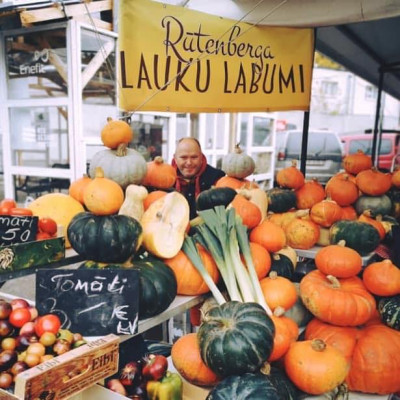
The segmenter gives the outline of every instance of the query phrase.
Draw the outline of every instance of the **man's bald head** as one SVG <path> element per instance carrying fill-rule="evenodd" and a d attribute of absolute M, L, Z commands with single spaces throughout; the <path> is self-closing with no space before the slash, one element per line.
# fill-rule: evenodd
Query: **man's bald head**
<path fill-rule="evenodd" d="M 202 153 L 200 144 L 197 139 L 193 138 L 183 138 L 178 142 L 174 156 L 175 161 L 179 170 L 184 177 L 189 179 L 196 175 L 200 169 L 202 165 Z"/>

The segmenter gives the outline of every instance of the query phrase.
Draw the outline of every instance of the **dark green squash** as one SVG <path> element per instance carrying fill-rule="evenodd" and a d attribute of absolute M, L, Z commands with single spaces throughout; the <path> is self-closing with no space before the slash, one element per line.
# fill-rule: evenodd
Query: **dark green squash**
<path fill-rule="evenodd" d="M 235 301 L 230 301 L 219 306 L 211 308 L 203 318 L 203 321 L 197 333 L 199 341 L 201 357 L 207 366 L 218 376 L 223 377 L 257 371 L 268 358 L 272 351 L 275 330 L 273 322 L 262 307 L 256 303 L 243 303 Z"/>
<path fill-rule="evenodd" d="M 90 268 L 94 269 L 109 268 L 115 269 L 122 268 L 136 268 L 139 272 L 139 319 L 149 318 L 159 314 L 167 309 L 175 298 L 177 293 L 177 283 L 175 275 L 172 269 L 162 261 L 155 258 L 144 258 L 137 261 L 135 260 L 133 264 L 129 263 L 123 264 L 112 264 L 100 263 L 93 261 L 86 261 L 81 264 L 79 268 Z"/>
<path fill-rule="evenodd" d="M 294 283 L 296 287 L 296 291 L 298 295 L 296 302 L 292 307 L 285 311 L 284 315 L 289 318 L 295 321 L 299 327 L 304 327 L 310 322 L 314 315 L 304 306 L 300 295 L 299 282 Z"/>
<path fill-rule="evenodd" d="M 296 207 L 296 196 L 295 192 L 291 189 L 280 188 L 276 187 L 276 188 L 269 189 L 266 193 L 267 193 L 268 203 L 268 210 L 277 213 L 283 213 L 288 211 L 291 209 Z"/>
<path fill-rule="evenodd" d="M 398 188 L 392 187 L 386 194 L 390 199 L 392 203 L 392 208 L 390 213 L 393 217 L 398 218 L 400 218 L 400 189 Z"/>
<path fill-rule="evenodd" d="M 355 250 L 362 255 L 366 255 L 375 250 L 381 240 L 377 229 L 368 223 L 359 221 L 341 220 L 333 224 L 330 228 L 329 235 L 331 244 L 337 244 L 340 240 L 344 240 L 346 242 L 346 246 Z"/>
<path fill-rule="evenodd" d="M 233 200 L 237 193 L 234 189 L 227 187 L 214 187 L 203 191 L 197 196 L 196 202 L 196 206 L 198 211 L 209 209 L 219 205 L 227 206 Z"/>
<path fill-rule="evenodd" d="M 74 250 L 85 259 L 108 263 L 123 263 L 136 254 L 141 244 L 142 228 L 139 222 L 135 219 L 131 217 L 123 215 L 113 215 L 101 216 L 95 215 L 89 212 L 83 212 L 74 216 L 69 225 L 67 231 L 68 238 Z"/>
<path fill-rule="evenodd" d="M 266 376 L 275 387 L 278 392 L 279 400 L 295 400 L 299 399 L 300 391 L 289 378 L 283 369 L 268 365 L 267 369 L 263 367 L 261 372 Z"/>
<path fill-rule="evenodd" d="M 354 207 L 358 215 L 361 215 L 364 211 L 369 210 L 371 211 L 371 215 L 374 217 L 378 215 L 383 215 L 390 214 L 392 210 L 392 202 L 390 198 L 385 194 L 380 196 L 374 196 L 362 195 L 355 201 Z"/>
<path fill-rule="evenodd" d="M 230 376 L 219 383 L 213 388 L 206 398 L 206 400 L 278 400 L 280 397 L 276 388 L 270 380 L 261 374 L 246 373 L 239 376 L 238 375 Z"/>
<path fill-rule="evenodd" d="M 378 311 L 380 315 L 382 322 L 386 325 L 396 330 L 400 331 L 400 294 L 398 295 L 381 298 L 378 302 Z"/>
<path fill-rule="evenodd" d="M 289 257 L 283 254 L 273 253 L 271 259 L 271 265 L 270 272 L 275 271 L 278 275 L 286 278 L 290 280 L 293 280 L 294 275 L 295 271 L 294 265 Z"/>

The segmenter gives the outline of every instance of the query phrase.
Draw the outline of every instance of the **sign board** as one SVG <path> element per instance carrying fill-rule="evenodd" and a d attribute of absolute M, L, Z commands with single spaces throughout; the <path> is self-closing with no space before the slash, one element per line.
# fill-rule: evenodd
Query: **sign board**
<path fill-rule="evenodd" d="M 13 244 L 19 243 L 23 243 L 35 240 L 38 229 L 38 216 L 18 216 L 0 215 L 0 246 L 7 246 Z"/>
<path fill-rule="evenodd" d="M 61 318 L 62 328 L 80 333 L 85 336 L 99 336 L 113 333 L 118 335 L 133 334 L 137 333 L 138 326 L 139 272 L 134 269 L 80 269 L 76 270 L 66 269 L 59 269 L 55 270 L 43 269 L 36 272 L 36 306 L 40 315 L 54 313 Z"/>

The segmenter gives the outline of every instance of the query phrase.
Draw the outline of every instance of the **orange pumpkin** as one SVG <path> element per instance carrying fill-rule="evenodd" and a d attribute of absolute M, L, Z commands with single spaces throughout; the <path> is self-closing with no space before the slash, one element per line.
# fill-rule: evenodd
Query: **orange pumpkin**
<path fill-rule="evenodd" d="M 306 181 L 304 185 L 300 188 L 295 191 L 296 197 L 296 208 L 301 209 L 310 209 L 315 204 L 321 201 L 325 198 L 325 190 L 321 184 L 315 179 L 310 181 Z"/>
<path fill-rule="evenodd" d="M 275 328 L 275 332 L 274 337 L 272 353 L 269 355 L 268 362 L 276 361 L 282 357 L 288 350 L 290 345 L 293 341 L 293 335 L 289 327 L 284 319 L 279 316 L 271 315 L 270 319 L 271 318 Z"/>
<path fill-rule="evenodd" d="M 356 175 L 360 172 L 372 168 L 372 161 L 371 157 L 365 154 L 362 150 L 358 150 L 356 153 L 348 155 L 343 159 L 343 166 L 346 172 L 350 174 Z"/>
<path fill-rule="evenodd" d="M 349 175 L 345 174 L 341 174 L 333 177 L 328 181 L 325 187 L 326 196 L 329 197 L 336 202 L 339 206 L 348 206 L 354 203 L 357 199 L 359 195 L 359 191 L 357 185 L 350 179 Z"/>
<path fill-rule="evenodd" d="M 161 156 L 156 156 L 154 160 L 147 163 L 147 171 L 143 181 L 142 180 L 142 185 L 149 186 L 160 189 L 167 189 L 173 187 L 175 183 L 177 175 L 174 167 L 170 164 L 166 164 Z"/>
<path fill-rule="evenodd" d="M 86 187 L 84 194 L 84 206 L 95 215 L 110 215 L 118 212 L 124 201 L 124 192 L 120 185 L 114 181 L 105 177 L 101 167 L 96 167 L 95 177 Z"/>
<path fill-rule="evenodd" d="M 105 146 L 111 149 L 116 149 L 119 145 L 123 143 L 127 145 L 133 140 L 133 132 L 130 126 L 125 121 L 121 120 L 114 120 L 109 117 L 106 124 L 103 128 L 101 132 L 101 140 Z"/>
<path fill-rule="evenodd" d="M 154 191 L 153 191 L 148 194 L 143 201 L 144 210 L 147 210 L 150 205 L 155 201 L 162 197 L 164 197 L 167 193 L 167 192 L 160 190 L 156 190 Z"/>
<path fill-rule="evenodd" d="M 391 179 L 393 187 L 394 185 L 396 188 L 400 188 L 400 169 L 397 168 L 392 174 Z"/>
<path fill-rule="evenodd" d="M 369 264 L 364 270 L 362 278 L 365 286 L 372 293 L 379 296 L 392 296 L 400 294 L 400 270 L 397 266 L 393 264 L 391 260 L 387 259 L 382 261 Z"/>
<path fill-rule="evenodd" d="M 280 251 L 286 244 L 286 236 L 284 230 L 280 227 L 273 223 L 267 220 L 264 220 L 257 226 L 251 230 L 249 238 L 251 242 L 255 242 L 259 244 L 265 248 L 269 253 Z"/>
<path fill-rule="evenodd" d="M 240 179 L 232 177 L 226 175 L 226 176 L 222 177 L 215 183 L 215 187 L 229 187 L 236 190 L 236 189 L 247 188 L 249 189 L 254 188 L 258 188 L 259 186 L 254 182 L 250 181 L 246 179 Z"/>
<path fill-rule="evenodd" d="M 292 210 L 282 213 L 272 213 L 268 215 L 268 220 L 285 229 L 289 222 L 290 223 L 293 219 L 298 218 L 306 218 L 306 220 L 309 216 L 309 210 L 305 209 L 307 210 Z"/>
<path fill-rule="evenodd" d="M 177 294 L 182 295 L 198 295 L 210 292 L 209 288 L 195 267 L 190 260 L 181 249 L 174 258 L 164 259 L 164 262 L 171 267 L 174 272 L 177 279 Z M 216 284 L 219 280 L 220 275 L 216 264 L 210 254 L 201 246 L 197 245 L 199 253 L 205 268 L 211 276 L 213 280 Z"/>
<path fill-rule="evenodd" d="M 376 218 L 373 218 L 370 210 L 365 210 L 358 218 L 359 221 L 368 223 L 376 228 L 379 234 L 380 239 L 383 240 L 386 234 L 386 231 L 381 221 L 382 217 L 378 215 Z"/>
<path fill-rule="evenodd" d="M 341 219 L 342 215 L 342 208 L 334 201 L 329 198 L 317 203 L 313 205 L 310 211 L 310 216 L 311 220 L 321 226 L 326 227 L 330 227 L 332 224 Z"/>
<path fill-rule="evenodd" d="M 257 205 L 246 199 L 243 195 L 237 194 L 232 201 L 229 206 L 234 208 L 237 215 L 241 217 L 243 225 L 247 226 L 249 230 L 250 229 L 254 228 L 260 223 L 262 218 L 262 214 L 260 209 Z"/>
<path fill-rule="evenodd" d="M 88 175 L 84 174 L 82 177 L 72 182 L 71 182 L 70 186 L 68 190 L 69 195 L 82 204 L 84 204 L 84 192 L 87 186 L 92 180 Z"/>
<path fill-rule="evenodd" d="M 373 167 L 373 168 L 366 170 L 360 172 L 356 177 L 356 183 L 359 189 L 365 194 L 372 196 L 379 196 L 385 194 L 390 188 L 392 183 L 391 178 L 391 174 L 381 172 Z"/>
<path fill-rule="evenodd" d="M 342 207 L 342 218 L 340 219 L 351 220 L 356 220 L 358 217 L 357 213 L 354 207 L 352 206 L 344 206 L 346 207 Z"/>
<path fill-rule="evenodd" d="M 287 245 L 296 249 L 309 249 L 315 245 L 318 241 L 320 234 L 320 229 L 318 225 L 312 221 L 299 218 L 294 218 L 285 228 L 285 232 L 287 240 Z"/>
<path fill-rule="evenodd" d="M 257 243 L 253 242 L 249 242 L 250 249 L 253 262 L 257 275 L 258 279 L 260 280 L 265 277 L 269 273 L 271 266 L 271 257 L 268 251 L 261 245 Z M 245 266 L 245 261 L 243 256 L 241 256 L 242 261 Z"/>
<path fill-rule="evenodd" d="M 292 166 L 283 169 L 278 172 L 276 176 L 276 180 L 279 185 L 280 186 L 285 188 L 298 189 L 305 184 L 305 178 L 303 174 L 297 167 L 297 160 L 292 160 Z"/>
<path fill-rule="evenodd" d="M 204 363 L 201 357 L 199 344 L 196 333 L 189 333 L 177 339 L 173 344 L 171 350 L 171 359 L 175 368 L 183 378 L 192 384 L 202 386 L 212 386 L 219 382 L 219 377 Z"/>

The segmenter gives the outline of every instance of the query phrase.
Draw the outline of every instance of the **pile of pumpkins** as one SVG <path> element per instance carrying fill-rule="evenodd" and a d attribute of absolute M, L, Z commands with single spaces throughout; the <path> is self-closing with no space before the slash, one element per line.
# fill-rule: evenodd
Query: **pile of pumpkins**
<path fill-rule="evenodd" d="M 234 209 L 248 229 L 251 253 L 267 304 L 273 311 L 272 321 L 275 332 L 269 358 L 264 362 L 259 374 L 252 370 L 239 376 L 234 374 L 222 375 L 205 364 L 196 334 L 185 335 L 172 346 L 172 360 L 177 370 L 191 383 L 212 388 L 208 399 L 236 398 L 231 390 L 261 390 L 259 379 L 270 382 L 270 393 L 262 398 L 276 398 L 277 391 L 284 389 L 286 398 L 296 398 L 299 390 L 313 395 L 328 392 L 345 380 L 351 390 L 371 393 L 386 394 L 400 391 L 398 372 L 400 368 L 400 270 L 388 260 L 374 263 L 363 269 L 361 256 L 372 252 L 382 240 L 387 240 L 399 214 L 400 172 L 385 174 L 373 168 L 369 157 L 359 152 L 344 159 L 345 172 L 332 177 L 325 187 L 315 181 L 307 181 L 296 165 L 280 171 L 277 177 L 278 187 L 266 191 L 247 178 L 255 171 L 254 161 L 237 146 L 236 151 L 223 157 L 222 168 L 227 174 L 210 189 L 201 193 L 197 199 L 198 210 L 223 204 Z M 51 193 L 40 197 L 29 205 L 35 215 L 51 217 L 65 226 L 67 244 L 85 258 L 82 268 L 137 268 L 140 272 L 140 318 L 149 318 L 165 310 L 177 295 L 196 295 L 207 293 L 209 289 L 185 253 L 181 250 L 184 239 L 193 225 L 201 223 L 198 218 L 189 222 L 189 206 L 183 195 L 172 190 L 176 177 L 176 170 L 159 158 L 148 162 L 135 150 L 127 148 L 133 134 L 128 124 L 121 121 L 109 120 L 100 135 L 106 148 L 94 156 L 90 165 L 90 175 L 71 183 L 69 194 Z M 303 277 L 298 285 L 293 282 L 297 261 L 296 249 L 309 249 L 319 244 L 315 259 L 315 269 Z M 200 258 L 216 284 L 220 279 L 219 271 L 211 255 L 203 248 L 199 248 Z M 305 327 L 305 337 L 299 340 L 299 326 Z M 227 389 L 228 397 L 220 397 Z"/>

